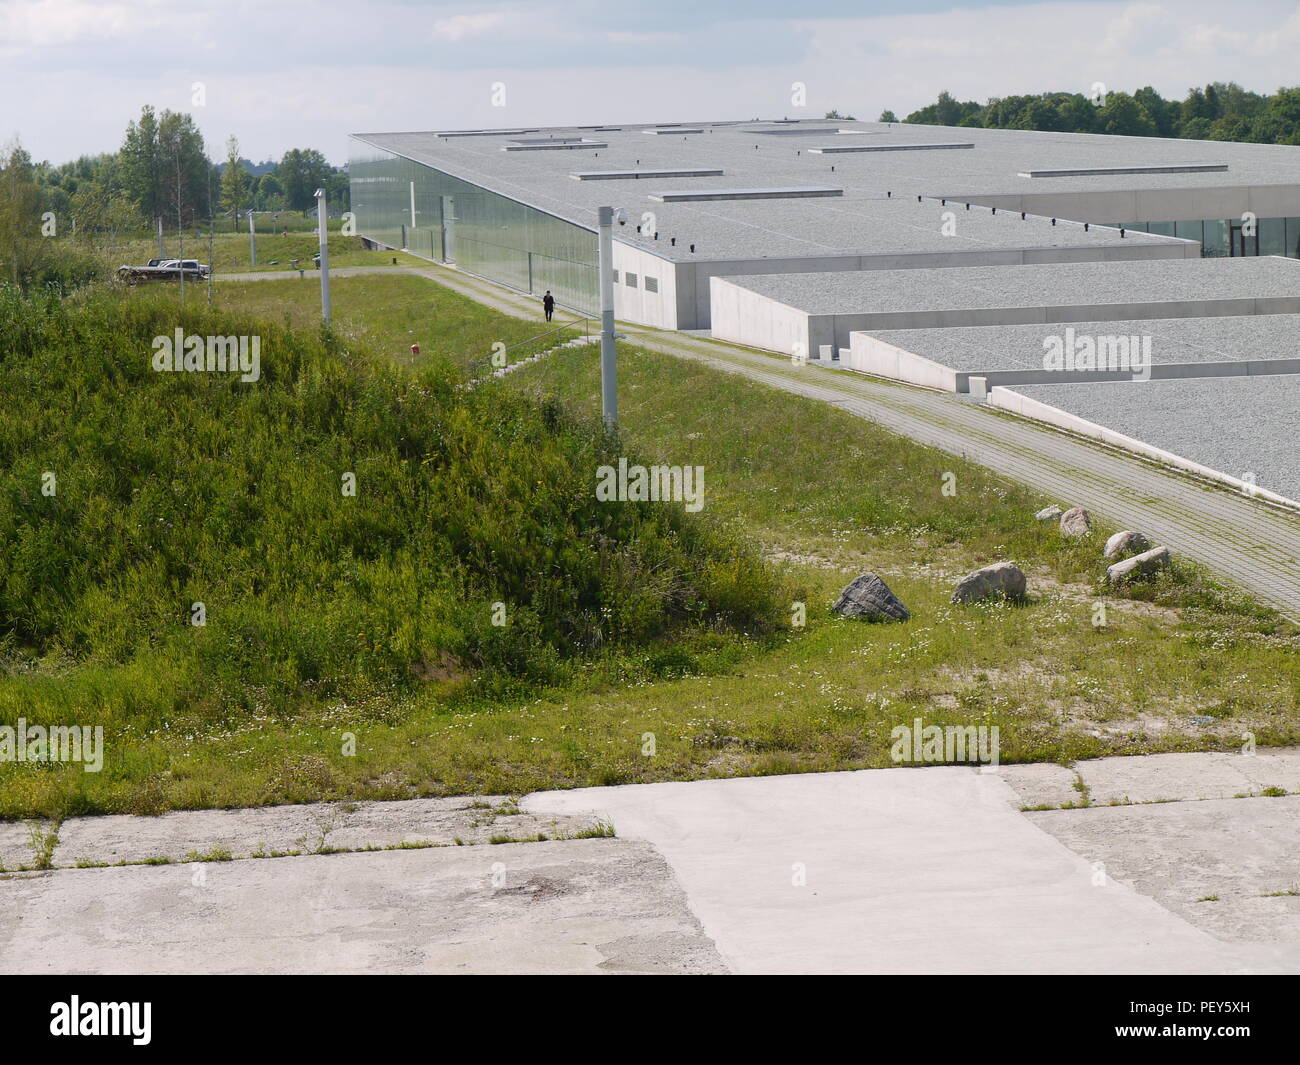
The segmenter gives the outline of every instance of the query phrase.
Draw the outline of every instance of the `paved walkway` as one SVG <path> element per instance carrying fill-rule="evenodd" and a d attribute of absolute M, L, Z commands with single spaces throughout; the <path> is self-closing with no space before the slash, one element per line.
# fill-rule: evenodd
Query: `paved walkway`
<path fill-rule="evenodd" d="M 1101 793 L 1115 787 L 1189 801 L 1023 813 L 1024 798 L 1042 799 L 1048 787 L 1066 801 L 1081 801 L 1074 771 L 1057 766 L 1005 767 L 995 774 L 953 767 L 734 779 L 539 793 L 526 797 L 524 807 L 534 813 L 593 813 L 613 819 L 621 838 L 647 841 L 664 855 L 729 970 L 739 973 L 1153 973 L 1300 972 L 1300 895 L 1267 894 L 1300 889 L 1300 795 L 1201 801 L 1207 771 L 1218 795 L 1229 778 L 1247 794 L 1251 775 L 1300 787 L 1300 752 L 1260 756 L 1186 755 L 1101 760 L 1078 765 L 1084 780 L 1094 778 Z"/>
<path fill-rule="evenodd" d="M 469 797 L 74 819 L 61 826 L 1 824 L 0 973 L 271 972 L 818 972 L 1121 973 L 1300 972 L 1300 749 L 1244 755 L 1194 754 L 1102 759 L 1076 765 L 1003 766 L 995 773 L 945 767 L 715 780 L 536 793 L 516 804 L 502 797 Z M 610 817 L 618 838 L 596 835 Z"/>

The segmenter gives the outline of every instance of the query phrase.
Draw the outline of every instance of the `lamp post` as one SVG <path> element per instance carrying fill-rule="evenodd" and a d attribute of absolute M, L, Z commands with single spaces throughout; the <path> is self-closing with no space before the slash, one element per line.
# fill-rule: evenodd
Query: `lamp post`
<path fill-rule="evenodd" d="M 318 214 L 318 226 L 322 307 L 322 316 L 326 326 L 331 322 L 328 264 L 328 255 L 327 206 L 325 188 L 318 188 L 315 192 Z"/>
<path fill-rule="evenodd" d="M 598 212 L 598 263 L 601 321 L 601 388 L 603 421 L 607 430 L 616 429 L 618 420 L 616 353 L 614 323 L 614 294 L 612 248 L 612 226 L 615 220 L 626 221 L 626 211 L 610 207 L 599 207 Z"/>
<path fill-rule="evenodd" d="M 256 263 L 255 219 L 255 214 L 251 206 L 248 212 L 250 250 L 250 265 L 255 267 Z"/>

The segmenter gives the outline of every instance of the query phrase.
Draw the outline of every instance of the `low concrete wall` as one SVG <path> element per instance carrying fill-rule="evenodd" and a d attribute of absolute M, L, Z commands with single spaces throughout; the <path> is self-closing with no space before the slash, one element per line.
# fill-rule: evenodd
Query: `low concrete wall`
<path fill-rule="evenodd" d="M 810 342 L 809 317 L 806 313 L 719 277 L 710 279 L 714 311 L 712 335 L 717 339 L 787 354 L 799 354 L 806 357 L 818 350 L 818 346 Z"/>
<path fill-rule="evenodd" d="M 850 337 L 849 356 L 847 360 L 841 359 L 840 366 L 856 371 L 950 392 L 957 391 L 957 374 L 950 368 L 861 332 L 853 332 Z"/>
<path fill-rule="evenodd" d="M 1175 364 L 1153 364 L 1150 368 L 1150 379 L 1154 380 L 1292 374 L 1300 373 L 1300 358 L 1292 359 L 1231 361 Z M 968 392 L 968 380 L 975 375 L 985 378 L 989 386 L 1023 384 L 1048 384 L 1122 381 L 1131 377 L 1130 373 L 1115 371 L 1056 371 L 1040 369 L 1024 369 L 1001 371 L 980 370 L 956 373 L 956 391 Z"/>
<path fill-rule="evenodd" d="M 988 401 L 992 406 L 1136 453 L 1173 467 L 1185 470 L 1230 486 L 1243 493 L 1294 509 L 1300 509 L 1299 502 L 1247 483 L 1237 478 L 1110 429 L 1002 386 L 994 386 L 989 390 Z"/>
<path fill-rule="evenodd" d="M 712 328 L 712 278 L 749 275 L 1013 265 L 1085 262 L 1200 258 L 1201 251 L 1199 242 L 1168 238 L 1159 242 L 1064 247 L 980 248 L 964 251 L 949 250 L 900 253 L 813 256 L 809 257 L 686 261 L 677 263 L 677 329 Z M 1148 235 L 1134 234 L 1138 240 Z"/>
<path fill-rule="evenodd" d="M 1261 314 L 1300 314 L 1300 296 L 1277 296 L 1203 300 L 1141 302 L 1128 304 L 1099 304 L 1028 307 L 915 310 L 812 317 L 827 320 L 825 327 L 838 334 L 845 329 L 871 331 L 918 328 L 940 328 L 993 325 L 1068 323 L 1099 320 L 1145 320 L 1163 318 L 1220 317 Z M 819 326 L 815 321 L 813 332 L 817 334 Z"/>

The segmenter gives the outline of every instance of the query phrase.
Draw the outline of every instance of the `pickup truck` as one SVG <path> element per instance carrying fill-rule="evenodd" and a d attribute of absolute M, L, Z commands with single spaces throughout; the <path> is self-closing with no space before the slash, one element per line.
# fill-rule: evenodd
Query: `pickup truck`
<path fill-rule="evenodd" d="M 136 284 L 153 281 L 179 280 L 182 276 L 187 280 L 201 280 L 207 278 L 211 271 L 210 266 L 191 259 L 157 258 L 150 260 L 146 266 L 136 266 L 122 265 L 117 271 L 118 278 L 128 284 Z"/>

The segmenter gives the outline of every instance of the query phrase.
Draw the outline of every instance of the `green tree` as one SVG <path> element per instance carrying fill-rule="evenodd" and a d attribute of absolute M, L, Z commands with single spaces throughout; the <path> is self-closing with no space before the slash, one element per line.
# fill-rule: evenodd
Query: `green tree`
<path fill-rule="evenodd" d="M 1147 112 L 1156 126 L 1158 134 L 1163 137 L 1172 137 L 1176 135 L 1176 129 L 1179 113 L 1179 108 L 1177 102 L 1167 101 L 1151 86 L 1146 86 L 1137 90 L 1133 95 L 1134 100 Z"/>
<path fill-rule="evenodd" d="M 850 121 L 857 121 L 853 116 L 839 113 L 837 109 L 833 109 L 824 115 L 824 118 L 829 120 Z"/>
<path fill-rule="evenodd" d="M 315 190 L 325 185 L 330 169 L 321 153 L 313 149 L 291 149 L 284 154 L 275 172 L 283 189 L 287 205 L 292 210 L 304 211 L 313 207 Z"/>
<path fill-rule="evenodd" d="M 897 123 L 899 120 L 892 110 L 887 109 L 882 111 L 878 119 L 879 122 L 888 123 Z"/>
<path fill-rule="evenodd" d="M 1129 94 L 1121 92 L 1110 92 L 1098 113 L 1098 132 L 1114 135 L 1135 136 L 1156 136 L 1158 132 L 1155 122 L 1140 104 Z"/>
<path fill-rule="evenodd" d="M 160 172 L 161 199 L 160 210 L 166 224 L 180 227 L 193 225 L 197 220 L 210 214 L 211 164 L 207 157 L 202 135 L 190 114 L 164 111 L 158 121 L 158 139 L 162 161 Z"/>
<path fill-rule="evenodd" d="M 146 217 L 152 219 L 162 214 L 162 169 L 163 161 L 158 138 L 158 120 L 152 107 L 146 104 L 142 109 L 139 121 L 130 121 L 120 153 L 122 183 L 128 195 Z"/>
<path fill-rule="evenodd" d="M 222 205 L 232 216 L 232 221 L 237 220 L 239 213 L 249 206 L 251 190 L 249 176 L 240 159 L 238 140 L 232 135 L 227 142 L 227 156 L 226 165 L 221 178 L 221 193 Z"/>

